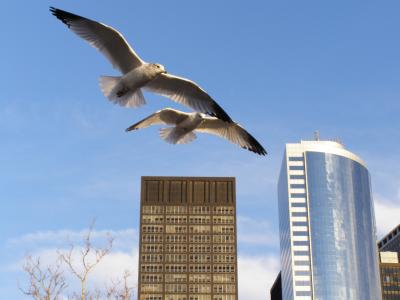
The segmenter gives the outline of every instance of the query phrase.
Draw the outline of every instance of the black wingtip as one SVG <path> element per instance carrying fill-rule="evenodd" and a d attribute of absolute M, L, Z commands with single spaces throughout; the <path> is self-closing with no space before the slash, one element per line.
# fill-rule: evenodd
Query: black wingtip
<path fill-rule="evenodd" d="M 216 109 L 217 112 L 213 113 L 209 112 L 208 114 L 213 117 L 215 117 L 225 122 L 231 123 L 235 123 L 234 122 L 230 117 L 222 108 L 218 106 L 219 109 Z"/>
<path fill-rule="evenodd" d="M 71 26 L 70 22 L 74 20 L 81 19 L 82 17 L 68 12 L 54 7 L 50 6 L 49 10 L 54 16 L 65 24 L 69 27 Z"/>
<path fill-rule="evenodd" d="M 261 156 L 266 156 L 268 154 L 266 150 L 261 146 L 259 147 L 261 148 L 255 147 L 256 148 L 250 147 L 252 148 L 247 147 L 243 147 L 243 148 L 252 152 Z"/>
<path fill-rule="evenodd" d="M 137 130 L 137 127 L 136 129 L 134 124 L 133 126 L 131 126 L 125 129 L 125 132 L 129 132 L 135 130 Z"/>
<path fill-rule="evenodd" d="M 268 154 L 266 150 L 264 148 L 252 135 L 247 132 L 247 138 L 249 142 L 250 147 L 242 147 L 257 154 L 262 156 L 266 156 Z"/>

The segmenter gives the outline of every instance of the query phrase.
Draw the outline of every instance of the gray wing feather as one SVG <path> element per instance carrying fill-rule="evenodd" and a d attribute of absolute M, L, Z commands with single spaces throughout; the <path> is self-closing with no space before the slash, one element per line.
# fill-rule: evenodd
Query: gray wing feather
<path fill-rule="evenodd" d="M 189 107 L 199 112 L 205 113 L 225 121 L 230 122 L 232 121 L 226 112 L 201 88 L 195 83 L 187 79 L 171 75 L 172 74 L 162 74 L 142 88 L 169 98 L 179 103 Z"/>
<path fill-rule="evenodd" d="M 243 148 L 256 153 L 260 155 L 265 155 L 268 153 L 266 151 L 256 139 L 251 135 L 242 127 L 236 123 L 230 123 L 224 122 L 216 118 L 212 118 L 206 117 L 200 125 L 196 130 L 197 131 L 212 134 L 226 139 L 233 143 L 237 144 Z"/>
<path fill-rule="evenodd" d="M 51 7 L 50 12 L 70 28 L 69 29 L 85 40 L 91 45 L 102 53 L 112 64 L 114 68 L 118 69 L 124 74 L 144 63 L 130 46 L 122 35 L 115 29 L 109 26 L 71 13 L 55 8 Z"/>
<path fill-rule="evenodd" d="M 162 124 L 171 125 L 175 125 L 179 123 L 184 119 L 187 118 L 188 114 L 174 110 L 174 109 L 167 108 L 156 112 L 144 119 L 134 124 L 128 128 L 127 127 L 126 131 L 130 131 L 148 127 L 152 125 L 158 125 Z"/>

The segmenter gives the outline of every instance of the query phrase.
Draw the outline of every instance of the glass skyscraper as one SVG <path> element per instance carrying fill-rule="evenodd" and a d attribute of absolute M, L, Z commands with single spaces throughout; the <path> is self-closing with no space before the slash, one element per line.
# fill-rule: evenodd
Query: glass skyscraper
<path fill-rule="evenodd" d="M 281 259 L 282 295 L 283 299 L 310 300 L 376 300 L 381 298 L 374 212 L 372 202 L 369 174 L 364 162 L 354 154 L 346 150 L 340 143 L 329 141 L 301 141 L 301 143 L 286 145 L 278 186 Z"/>

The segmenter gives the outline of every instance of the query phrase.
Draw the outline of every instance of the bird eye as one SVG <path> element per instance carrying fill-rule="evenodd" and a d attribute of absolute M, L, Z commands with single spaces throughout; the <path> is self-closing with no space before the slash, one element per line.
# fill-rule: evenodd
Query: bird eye
<path fill-rule="evenodd" d="M 160 68 L 159 64 L 158 66 L 157 64 L 157 68 Z"/>

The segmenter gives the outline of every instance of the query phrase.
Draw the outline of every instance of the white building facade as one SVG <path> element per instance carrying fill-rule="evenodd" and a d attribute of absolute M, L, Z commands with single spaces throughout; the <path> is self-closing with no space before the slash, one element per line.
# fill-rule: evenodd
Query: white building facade
<path fill-rule="evenodd" d="M 369 174 L 364 162 L 337 142 L 325 141 L 302 141 L 296 144 L 287 144 L 278 183 L 279 217 L 281 253 L 282 296 L 284 300 L 360 300 L 372 300 L 381 299 L 375 224 Z"/>

